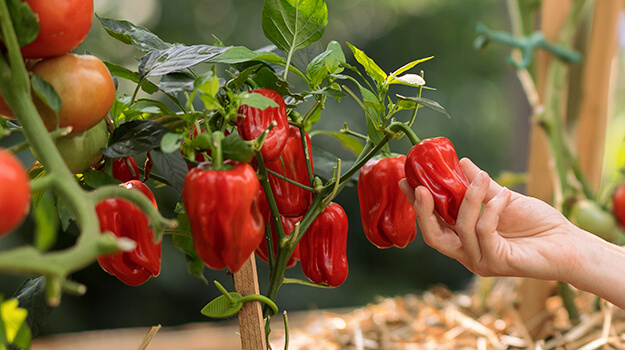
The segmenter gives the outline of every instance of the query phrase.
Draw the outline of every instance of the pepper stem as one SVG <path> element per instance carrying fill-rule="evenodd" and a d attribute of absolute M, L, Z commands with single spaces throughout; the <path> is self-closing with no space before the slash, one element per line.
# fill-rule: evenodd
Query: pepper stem
<path fill-rule="evenodd" d="M 415 145 L 421 142 L 421 140 L 411 128 L 407 125 L 401 122 L 395 122 L 390 124 L 387 128 L 387 130 L 393 133 L 402 132 L 407 136 L 412 144 L 413 145 Z"/>

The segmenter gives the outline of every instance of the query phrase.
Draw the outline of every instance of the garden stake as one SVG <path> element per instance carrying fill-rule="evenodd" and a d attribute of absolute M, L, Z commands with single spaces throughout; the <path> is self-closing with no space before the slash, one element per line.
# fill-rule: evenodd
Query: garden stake
<path fill-rule="evenodd" d="M 258 301 L 246 302 L 238 313 L 242 350 L 252 350 L 267 349 L 267 347 L 264 330 L 264 324 L 261 303 Z M 239 271 L 234 274 L 234 278 L 235 290 L 244 297 L 253 294 L 259 294 L 259 286 L 255 260 L 255 256 L 253 253 Z"/>

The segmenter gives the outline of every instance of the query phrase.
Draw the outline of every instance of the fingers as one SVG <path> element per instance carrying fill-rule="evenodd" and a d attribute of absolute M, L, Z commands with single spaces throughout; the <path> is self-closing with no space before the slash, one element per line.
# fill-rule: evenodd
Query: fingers
<path fill-rule="evenodd" d="M 455 232 L 441 224 L 442 221 L 439 217 L 434 208 L 435 207 L 433 197 L 427 188 L 420 186 L 414 190 L 414 209 L 424 242 L 441 253 L 464 263 L 467 259 L 464 253 L 462 245 L 458 237 Z"/>
<path fill-rule="evenodd" d="M 459 210 L 455 228 L 461 243 L 467 255 L 473 264 L 477 264 L 481 261 L 482 257 L 480 242 L 476 233 L 476 226 L 480 219 L 481 205 L 489 188 L 489 177 L 484 171 L 480 171 L 475 176 L 471 184 L 466 191 L 465 196 Z"/>
<path fill-rule="evenodd" d="M 481 250 L 485 261 L 495 261 L 502 258 L 496 254 L 501 254 L 501 243 L 503 239 L 499 234 L 497 230 L 500 216 L 510 201 L 511 195 L 511 191 L 503 186 L 500 192 L 489 201 L 484 208 L 481 217 L 477 223 L 476 228 L 476 232 L 482 248 Z"/>
<path fill-rule="evenodd" d="M 460 164 L 468 180 L 472 182 L 475 178 L 482 170 L 474 164 L 471 160 L 467 158 L 460 159 Z M 502 187 L 497 183 L 489 177 L 489 186 L 488 191 L 486 194 L 485 200 L 488 201 L 498 194 L 501 191 Z"/>
<path fill-rule="evenodd" d="M 408 182 L 406 178 L 399 180 L 398 184 L 403 193 L 405 194 L 407 198 L 409 203 L 414 206 L 415 198 L 415 194 L 414 189 Z"/>

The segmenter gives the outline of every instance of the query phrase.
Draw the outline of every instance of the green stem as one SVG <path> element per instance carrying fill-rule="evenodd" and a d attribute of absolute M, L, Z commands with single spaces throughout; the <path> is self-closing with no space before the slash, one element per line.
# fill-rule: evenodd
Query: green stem
<path fill-rule="evenodd" d="M 394 122 L 389 125 L 387 129 L 388 130 L 392 132 L 398 132 L 398 131 L 402 132 L 408 137 L 411 142 L 413 146 L 421 142 L 420 138 L 419 138 L 413 130 L 407 125 L 401 122 Z M 395 137 L 394 134 L 393 137 Z"/>
<path fill-rule="evenodd" d="M 313 188 L 309 186 L 304 185 L 285 176 L 281 174 L 270 169 L 267 169 L 267 172 L 283 180 L 300 188 L 304 189 L 308 191 L 313 192 Z"/>

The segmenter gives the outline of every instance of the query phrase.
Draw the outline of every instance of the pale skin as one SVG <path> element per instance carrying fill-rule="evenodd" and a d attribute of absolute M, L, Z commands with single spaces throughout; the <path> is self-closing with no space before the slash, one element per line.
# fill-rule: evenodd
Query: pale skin
<path fill-rule="evenodd" d="M 509 276 L 562 281 L 599 296 L 625 310 L 625 248 L 613 244 L 575 226 L 557 210 L 541 200 L 512 191 L 498 184 L 468 159 L 464 158 L 460 163 L 470 183 L 459 211 L 456 224 L 452 226 L 444 222 L 435 211 L 433 198 L 428 189 L 422 186 L 414 188 L 404 179 L 399 182 L 400 187 L 414 207 L 418 223 L 425 242 L 439 252 L 457 260 L 471 271 L 482 276 Z"/>

